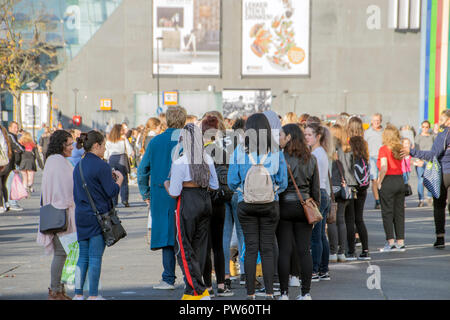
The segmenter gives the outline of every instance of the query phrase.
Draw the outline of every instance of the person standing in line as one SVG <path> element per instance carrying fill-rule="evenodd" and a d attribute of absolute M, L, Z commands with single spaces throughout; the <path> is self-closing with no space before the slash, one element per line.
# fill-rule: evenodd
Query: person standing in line
<path fill-rule="evenodd" d="M 377 165 L 378 153 L 379 150 L 382 145 L 382 135 L 383 131 L 382 122 L 382 114 L 377 113 L 372 116 L 371 122 L 371 126 L 364 134 L 364 138 L 367 142 L 369 147 L 370 163 L 370 171 L 372 186 L 372 190 L 375 200 L 375 209 L 380 209 L 380 202 L 378 192 L 379 189 L 376 183 L 378 179 L 379 173 Z"/>
<path fill-rule="evenodd" d="M 312 281 L 315 282 L 323 280 L 331 280 L 329 273 L 329 258 L 330 252 L 329 243 L 325 231 L 327 216 L 329 212 L 331 203 L 329 192 L 330 188 L 329 177 L 329 168 L 330 152 L 332 149 L 332 144 L 331 134 L 327 128 L 316 123 L 312 123 L 307 125 L 305 132 L 306 143 L 310 146 L 312 155 L 316 158 L 318 171 L 320 180 L 320 211 L 323 217 L 323 220 L 314 225 L 312 232 L 311 243 L 312 259 L 313 263 L 312 276 Z"/>
<path fill-rule="evenodd" d="M 214 259 L 214 267 L 217 283 L 217 294 L 219 297 L 235 295 L 230 288 L 225 287 L 225 263 L 223 244 L 223 237 L 225 214 L 225 202 L 216 194 L 212 199 L 212 215 L 210 220 L 208 238 L 208 247 L 203 277 L 211 297 L 214 297 L 214 291 L 212 287 L 212 276 L 211 250 L 212 248 Z M 207 154 L 213 159 L 216 171 L 226 175 L 228 170 L 226 151 L 216 139 L 220 139 L 225 130 L 224 124 L 215 116 L 209 115 L 202 119 L 201 128 L 205 145 L 204 146 Z"/>
<path fill-rule="evenodd" d="M 150 205 L 150 209 L 152 220 L 152 228 L 150 250 L 162 250 L 162 262 L 164 270 L 162 274 L 162 279 L 158 285 L 153 286 L 153 289 L 170 290 L 174 290 L 176 261 L 174 248 L 175 242 L 175 222 L 174 215 L 176 202 L 166 191 L 164 187 L 164 183 L 168 178 L 172 161 L 173 152 L 178 144 L 180 130 L 184 127 L 187 113 L 185 109 L 181 107 L 168 107 L 165 117 L 167 121 L 168 129 L 161 134 L 153 138 L 149 143 L 138 169 L 138 184 L 140 193 L 144 201 Z"/>
<path fill-rule="evenodd" d="M 6 128 L 0 125 L 0 147 L 4 154 L 9 160 L 8 164 L 0 168 L 0 213 L 5 213 L 8 209 L 7 205 L 9 196 L 8 195 L 7 182 L 9 174 L 13 170 L 14 166 L 14 155 L 10 141 L 8 135 Z"/>
<path fill-rule="evenodd" d="M 366 185 L 364 180 L 370 173 L 370 160 L 368 144 L 364 139 L 364 130 L 362 121 L 358 116 L 354 116 L 349 119 L 347 127 L 347 132 L 349 139 L 349 144 L 353 154 L 353 165 L 352 169 L 355 179 L 358 172 L 359 180 L 356 184 L 356 198 L 350 200 L 345 213 L 345 217 L 347 232 L 348 254 L 347 260 L 353 261 L 357 259 L 362 260 L 370 260 L 368 244 L 368 236 L 367 229 L 365 225 L 363 217 L 365 202 L 367 198 L 367 190 L 371 184 L 368 180 Z M 360 240 L 363 248 L 361 255 L 357 257 L 355 251 L 356 243 L 356 239 Z"/>
<path fill-rule="evenodd" d="M 10 161 L 11 169 L 7 179 L 7 189 L 11 190 L 12 181 L 15 174 L 19 174 L 18 170 L 21 160 L 22 155 L 25 150 L 23 146 L 19 143 L 17 135 L 19 130 L 18 123 L 14 121 L 10 121 L 8 128 L 8 137 L 11 148 L 13 153 L 12 156 L 12 160 Z M 8 201 L 6 205 L 8 210 L 17 211 L 23 211 L 23 208 L 19 206 L 18 201 L 10 198 L 11 193 L 9 191 L 8 196 Z"/>
<path fill-rule="evenodd" d="M 347 130 L 340 125 L 336 124 L 331 127 L 331 132 L 334 138 L 334 143 L 336 152 L 334 156 L 334 160 L 332 164 L 332 172 L 333 172 L 331 177 L 333 186 L 341 186 L 342 182 L 341 178 L 345 179 L 346 184 L 350 188 L 356 187 L 356 180 L 353 174 L 353 155 L 349 144 Z M 345 220 L 345 213 L 351 200 L 347 199 L 337 198 L 336 200 L 337 204 L 336 223 L 328 224 L 328 232 L 330 248 L 330 262 L 346 262 L 347 260 L 346 254 L 347 246 L 347 230 Z"/>
<path fill-rule="evenodd" d="M 449 196 L 450 198 L 450 153 L 447 148 L 450 144 L 450 110 L 448 109 L 441 113 L 439 123 L 441 130 L 435 139 L 431 151 L 403 148 L 402 154 L 403 156 L 410 155 L 415 158 L 431 161 L 436 157 L 442 168 L 442 178 L 440 196 L 439 198 L 433 198 L 433 208 L 436 233 L 436 240 L 434 244 L 434 248 L 441 249 L 445 248 L 445 213 L 446 205 L 450 205 Z"/>
<path fill-rule="evenodd" d="M 426 151 L 431 150 L 436 136 L 432 134 L 430 121 L 426 120 L 421 123 L 421 133 L 415 137 L 415 150 Z M 424 201 L 426 200 L 429 206 L 433 205 L 432 204 L 432 197 L 431 192 L 427 191 L 427 198 L 425 199 L 425 193 L 423 181 L 423 176 L 425 169 L 425 161 L 418 159 L 413 159 L 413 163 L 415 167 L 418 179 L 418 184 L 417 188 L 419 201 L 418 207 L 422 207 L 425 205 Z"/>
<path fill-rule="evenodd" d="M 176 224 L 176 247 L 178 263 L 184 275 L 185 288 L 182 300 L 211 300 L 207 287 L 203 281 L 202 274 L 207 259 L 209 226 L 212 213 L 212 206 L 209 190 L 217 190 L 219 186 L 213 160 L 204 149 L 201 129 L 191 123 L 184 127 L 179 138 L 183 148 L 183 155 L 172 163 L 170 174 L 170 180 L 164 182 L 165 189 L 172 198 L 177 199 L 177 208 L 175 216 Z"/>
<path fill-rule="evenodd" d="M 280 145 L 283 149 L 287 165 L 293 173 L 294 182 L 289 174 L 288 177 L 288 184 L 286 190 L 280 194 L 280 218 L 277 230 L 277 236 L 279 251 L 278 269 L 279 271 L 281 295 L 280 300 L 289 300 L 288 291 L 289 274 L 291 269 L 292 243 L 294 239 L 300 262 L 301 288 L 301 295 L 297 297 L 297 300 L 312 300 L 310 293 L 310 289 L 313 270 L 313 262 L 310 249 L 311 239 L 313 226 L 308 223 L 302 206 L 294 184 L 295 183 L 302 194 L 304 200 L 312 198 L 316 203 L 322 205 L 321 200 L 321 191 L 318 164 L 316 158 L 312 154 L 303 133 L 297 124 L 289 124 L 282 127 L 280 135 Z M 326 165 L 328 165 L 325 154 Z"/>
<path fill-rule="evenodd" d="M 274 243 L 276 226 L 279 219 L 279 212 L 274 205 L 278 200 L 278 194 L 287 188 L 287 168 L 283 153 L 276 149 L 272 150 L 272 134 L 269 122 L 263 114 L 257 113 L 247 119 L 245 128 L 246 136 L 243 146 L 238 146 L 231 157 L 228 175 L 228 184 L 231 190 L 238 191 L 238 216 L 243 229 L 245 241 L 245 262 L 247 293 L 247 299 L 254 300 L 255 296 L 256 265 L 258 250 L 261 254 L 263 276 L 267 299 L 273 299 L 274 257 Z M 274 195 L 274 201 L 262 204 L 248 203 L 244 202 L 245 186 L 247 175 L 253 163 L 263 164 L 269 172 L 272 183 Z"/>
<path fill-rule="evenodd" d="M 104 157 L 108 162 L 111 167 L 120 172 L 124 178 L 123 184 L 121 186 L 120 195 L 122 204 L 126 207 L 129 207 L 129 201 L 128 175 L 131 169 L 130 166 L 129 159 L 133 154 L 133 150 L 131 145 L 128 140 L 122 135 L 123 125 L 116 124 L 118 125 L 114 125 L 108 137 L 106 144 L 106 151 Z M 118 202 L 118 197 L 114 199 L 115 204 L 119 203 Z"/>
<path fill-rule="evenodd" d="M 81 130 L 75 129 L 70 133 L 72 133 L 73 143 L 73 147 L 72 154 L 68 159 L 72 164 L 75 167 L 81 159 L 85 152 L 85 151 L 82 147 L 77 141 L 81 134 Z"/>
<path fill-rule="evenodd" d="M 59 130 L 52 134 L 50 138 L 46 156 L 47 160 L 44 167 L 42 181 L 42 190 L 41 194 L 42 200 L 42 206 L 51 204 L 54 207 L 60 209 L 67 209 L 67 230 L 56 234 L 44 234 L 38 231 L 37 239 L 37 243 L 45 247 L 46 254 L 53 254 L 53 258 L 51 266 L 51 279 L 48 297 L 48 300 L 73 300 L 66 295 L 64 285 L 61 281 L 62 272 L 67 256 L 60 240 L 62 236 L 76 232 L 75 213 L 75 205 L 73 191 L 73 167 L 67 159 L 72 153 L 73 145 L 73 140 L 71 134 L 64 130 Z"/>
<path fill-rule="evenodd" d="M 383 132 L 382 139 L 383 146 L 379 149 L 377 164 L 380 174 L 377 183 L 379 189 L 383 224 L 384 229 L 386 236 L 386 242 L 384 247 L 380 251 L 382 252 L 405 251 L 405 246 L 404 242 L 405 238 L 405 209 L 404 205 L 405 197 L 405 189 L 402 168 L 402 162 L 403 158 L 401 154 L 403 148 L 399 131 L 394 125 L 387 125 Z M 395 244 L 395 237 L 397 241 Z"/>
<path fill-rule="evenodd" d="M 223 238 L 223 244 L 225 264 L 225 286 L 231 289 L 230 268 L 230 248 L 233 235 L 233 226 L 235 229 L 238 242 L 238 258 L 242 253 L 244 242 L 244 237 L 242 227 L 239 221 L 237 212 L 238 200 L 238 194 L 235 192 L 230 202 L 225 202 L 225 214 Z M 232 154 L 237 147 L 239 145 L 243 143 L 243 136 L 240 135 L 239 130 L 242 130 L 242 134 L 245 127 L 245 121 L 241 118 L 236 120 L 232 127 L 234 134 L 230 137 L 225 137 L 224 141 L 225 145 L 224 146 L 228 154 Z M 240 264 L 240 284 L 245 285 L 245 266 L 241 259 L 237 258 Z M 231 138 L 235 141 L 228 141 Z"/>
<path fill-rule="evenodd" d="M 50 128 L 46 127 L 43 127 L 43 132 L 38 139 L 39 145 L 38 144 L 39 151 L 43 154 L 44 160 L 43 158 L 45 164 L 46 158 L 46 156 L 50 139 L 51 133 Z"/>
<path fill-rule="evenodd" d="M 78 242 L 79 244 L 79 256 L 75 272 L 75 295 L 73 300 L 84 300 L 83 291 L 84 284 L 87 276 L 89 280 L 89 295 L 88 300 L 106 300 L 98 294 L 98 287 L 101 271 L 102 259 L 105 248 L 105 243 L 101 228 L 83 185 L 79 166 L 82 164 L 83 175 L 88 189 L 99 212 L 102 214 L 109 212 L 113 207 L 113 198 L 119 194 L 121 185 L 124 179 L 120 171 L 115 171 L 113 176 L 112 167 L 103 160 L 106 147 L 105 137 L 98 131 L 93 130 L 86 133 L 82 133 L 77 142 L 85 149 L 86 153 L 73 170 L 73 192 L 75 204 L 75 218 Z"/>

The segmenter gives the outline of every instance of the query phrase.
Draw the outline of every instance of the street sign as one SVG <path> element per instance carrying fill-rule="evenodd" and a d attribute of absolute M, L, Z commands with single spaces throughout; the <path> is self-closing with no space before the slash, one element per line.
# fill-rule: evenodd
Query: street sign
<path fill-rule="evenodd" d="M 178 91 L 164 91 L 163 94 L 163 105 L 178 105 Z"/>
<path fill-rule="evenodd" d="M 111 111 L 112 109 L 112 99 L 101 99 L 100 102 L 100 110 L 105 111 Z"/>

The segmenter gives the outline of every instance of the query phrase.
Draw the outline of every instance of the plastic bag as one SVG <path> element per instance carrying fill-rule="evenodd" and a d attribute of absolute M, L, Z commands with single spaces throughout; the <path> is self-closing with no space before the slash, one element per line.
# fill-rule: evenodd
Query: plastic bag
<path fill-rule="evenodd" d="M 14 174 L 13 179 L 11 185 L 11 189 L 10 196 L 11 200 L 20 200 L 25 198 L 29 195 L 26 189 L 23 184 L 19 174 L 15 173 Z"/>
<path fill-rule="evenodd" d="M 63 247 L 66 252 L 67 256 L 62 273 L 61 281 L 66 284 L 70 285 L 74 285 L 75 281 L 75 271 L 79 255 L 79 246 L 77 240 L 77 233 L 72 233 L 64 236 L 59 237 L 61 243 Z"/>

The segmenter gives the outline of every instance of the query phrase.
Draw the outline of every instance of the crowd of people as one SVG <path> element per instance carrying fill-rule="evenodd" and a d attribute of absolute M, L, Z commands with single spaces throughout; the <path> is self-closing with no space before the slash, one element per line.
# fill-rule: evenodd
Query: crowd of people
<path fill-rule="evenodd" d="M 89 299 L 99 300 L 98 287 L 105 244 L 102 237 L 102 232 L 83 186 L 83 178 L 100 213 L 110 212 L 117 204 L 119 195 L 123 206 L 129 207 L 129 179 L 135 175 L 142 199 L 149 205 L 148 240 L 150 250 L 161 250 L 163 271 L 160 282 L 154 289 L 175 290 L 175 270 L 177 262 L 183 273 L 185 284 L 183 299 L 196 300 L 233 296 L 230 266 L 232 239 L 235 234 L 241 285 L 245 285 L 248 300 L 262 295 L 267 299 L 289 300 L 289 287 L 301 286 L 300 300 L 311 300 L 311 282 L 330 281 L 329 263 L 371 259 L 368 232 L 364 222 L 364 207 L 370 187 L 375 199 L 375 209 L 381 209 L 386 242 L 379 245 L 382 252 L 405 252 L 405 198 L 408 194 L 410 172 L 414 165 L 418 178 L 418 206 L 433 205 L 436 230 L 435 248 L 445 247 L 445 211 L 450 184 L 450 154 L 446 152 L 449 142 L 450 111 L 443 111 L 438 127 L 431 130 L 431 123 L 425 120 L 418 135 L 410 125 L 399 128 L 389 123 L 383 126 L 381 113 L 372 115 L 370 127 L 366 131 L 361 118 L 342 113 L 335 122 L 326 122 L 315 116 L 290 112 L 283 117 L 270 110 L 237 119 L 224 119 L 220 112 L 210 110 L 200 118 L 188 115 L 185 109 L 179 106 L 168 108 L 166 113 L 149 119 L 145 125 L 129 130 L 126 123 L 113 125 L 107 133 L 43 129 L 36 144 L 27 132 L 20 132 L 17 122 L 11 122 L 7 130 L 1 127 L 0 148 L 10 161 L 0 172 L 1 184 L 0 210 L 23 210 L 10 196 L 11 176 L 20 172 L 24 186 L 31 194 L 36 163 L 43 168 L 41 205 L 51 204 L 58 209 L 67 209 L 69 224 L 66 232 L 55 234 L 38 234 L 38 242 L 53 256 L 49 300 L 69 300 L 60 278 L 66 257 L 58 237 L 76 231 L 80 249 L 75 278 L 75 300 L 83 300 L 83 283 L 89 278 Z M 440 198 L 425 197 L 423 175 L 427 161 L 438 160 L 443 168 Z M 301 198 L 316 203 L 323 218 L 319 223 L 310 224 Z M 260 262 L 263 283 L 258 281 L 257 266 Z"/>

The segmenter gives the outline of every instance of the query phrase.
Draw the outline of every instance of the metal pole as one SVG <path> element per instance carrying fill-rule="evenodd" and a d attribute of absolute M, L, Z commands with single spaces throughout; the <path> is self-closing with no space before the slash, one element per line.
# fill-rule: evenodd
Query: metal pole
<path fill-rule="evenodd" d="M 160 94 L 159 77 L 160 73 L 159 58 L 159 43 L 160 39 L 158 36 L 157 41 L 157 110 L 159 110 L 160 104 Z"/>
<path fill-rule="evenodd" d="M 34 88 L 32 91 L 32 102 L 33 118 L 33 140 L 35 140 L 35 129 L 36 121 L 35 116 L 36 118 L 35 114 L 35 110 L 34 95 Z"/>

